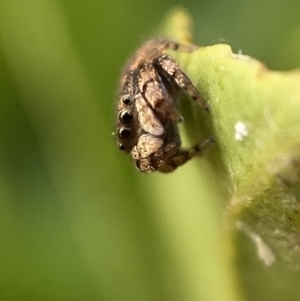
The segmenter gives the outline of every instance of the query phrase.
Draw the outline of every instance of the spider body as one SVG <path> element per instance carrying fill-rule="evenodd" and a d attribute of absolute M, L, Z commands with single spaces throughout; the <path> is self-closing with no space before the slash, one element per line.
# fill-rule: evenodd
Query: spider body
<path fill-rule="evenodd" d="M 145 172 L 151 172 L 157 170 L 164 172 L 171 172 L 179 166 L 183 164 L 199 153 L 213 141 L 209 139 L 200 144 L 197 144 L 189 150 L 185 150 L 181 148 L 181 141 L 178 128 L 177 123 L 183 120 L 177 106 L 179 96 L 183 90 L 202 107 L 206 109 L 208 108 L 206 103 L 188 77 L 180 68 L 177 62 L 170 55 L 164 54 L 167 49 L 179 50 L 188 52 L 193 51 L 195 47 L 186 46 L 170 41 L 162 39 L 154 39 L 145 43 L 135 54 L 125 68 L 121 82 L 120 97 L 117 109 L 118 113 L 117 130 L 119 149 L 130 153 L 138 170 Z"/>

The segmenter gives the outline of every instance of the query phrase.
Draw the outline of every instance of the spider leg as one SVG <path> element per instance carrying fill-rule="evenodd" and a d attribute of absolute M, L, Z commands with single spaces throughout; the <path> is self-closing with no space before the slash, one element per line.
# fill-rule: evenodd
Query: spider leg
<path fill-rule="evenodd" d="M 184 45 L 174 41 L 169 40 L 165 40 L 163 44 L 162 43 L 163 50 L 168 50 L 168 49 L 177 51 L 186 52 L 188 53 L 193 51 L 197 49 L 199 47 L 195 45 Z"/>
<path fill-rule="evenodd" d="M 155 59 L 154 63 L 159 72 L 165 77 L 169 80 L 174 82 L 179 88 L 183 90 L 204 109 L 207 110 L 209 109 L 208 104 L 200 94 L 197 88 L 193 84 L 186 74 L 182 71 L 177 63 L 171 56 L 165 54 Z"/>
<path fill-rule="evenodd" d="M 136 53 L 134 57 L 127 67 L 131 70 L 138 68 L 142 64 L 148 62 L 152 63 L 152 61 L 162 55 L 167 50 L 172 50 L 184 52 L 189 53 L 193 51 L 199 47 L 195 45 L 185 45 L 172 41 L 162 38 L 155 38 L 146 42 Z"/>
<path fill-rule="evenodd" d="M 147 61 L 151 61 L 163 54 L 166 50 L 172 50 L 189 53 L 197 49 L 199 47 L 195 45 L 184 45 L 174 41 L 159 38 L 157 39 L 153 39 L 149 41 L 145 44 L 144 49 L 152 49 L 152 51 L 148 52 L 147 55 Z"/>
<path fill-rule="evenodd" d="M 177 153 L 170 157 L 168 159 L 163 166 L 160 167 L 159 170 L 166 173 L 171 172 L 178 168 L 180 166 L 184 164 L 194 157 L 201 154 L 203 150 L 212 145 L 215 141 L 216 140 L 212 137 L 211 137 L 199 143 L 198 143 L 189 149 L 188 150 L 180 149 Z"/>

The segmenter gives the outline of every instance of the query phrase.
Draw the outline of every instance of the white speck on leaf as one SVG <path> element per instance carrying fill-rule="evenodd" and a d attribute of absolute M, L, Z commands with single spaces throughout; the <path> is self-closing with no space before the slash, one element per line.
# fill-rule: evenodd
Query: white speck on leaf
<path fill-rule="evenodd" d="M 249 60 L 252 58 L 247 55 L 245 55 L 243 54 L 241 49 L 239 49 L 238 53 L 234 53 L 231 55 L 235 58 L 245 60 Z"/>
<path fill-rule="evenodd" d="M 239 121 L 235 124 L 234 128 L 235 130 L 235 140 L 238 141 L 243 141 L 245 137 L 247 137 L 249 133 L 248 134 L 248 130 L 246 126 L 243 122 Z"/>
<path fill-rule="evenodd" d="M 255 244 L 257 248 L 258 255 L 263 262 L 268 266 L 272 265 L 276 259 L 275 256 L 272 251 L 269 247 L 262 239 L 259 235 L 254 232 L 244 223 L 240 221 L 237 221 L 236 225 L 238 229 L 242 230 L 243 231 L 252 239 Z"/>

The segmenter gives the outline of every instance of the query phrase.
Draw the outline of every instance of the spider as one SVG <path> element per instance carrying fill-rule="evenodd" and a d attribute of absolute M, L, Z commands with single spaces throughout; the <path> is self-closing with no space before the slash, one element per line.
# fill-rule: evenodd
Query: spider
<path fill-rule="evenodd" d="M 158 170 L 165 173 L 171 172 L 188 161 L 214 142 L 212 137 L 186 150 L 181 148 L 181 141 L 177 124 L 183 120 L 177 106 L 178 98 L 183 90 L 203 108 L 208 110 L 207 104 L 191 81 L 171 56 L 164 52 L 169 49 L 187 52 L 195 51 L 195 46 L 186 46 L 170 40 L 157 38 L 148 41 L 136 52 L 125 68 L 121 81 L 120 96 L 117 109 L 117 133 L 119 149 L 131 154 L 136 167 L 140 171 L 149 173 Z"/>

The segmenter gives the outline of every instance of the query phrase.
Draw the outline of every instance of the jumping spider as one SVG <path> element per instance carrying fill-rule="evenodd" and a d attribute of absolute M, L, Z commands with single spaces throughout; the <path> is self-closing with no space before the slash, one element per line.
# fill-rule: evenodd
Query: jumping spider
<path fill-rule="evenodd" d="M 177 62 L 169 55 L 165 54 L 166 50 L 170 49 L 187 52 L 193 51 L 196 47 L 182 45 L 175 42 L 163 39 L 154 39 L 145 43 L 137 52 L 125 68 L 121 82 L 121 89 L 120 98 L 118 103 L 117 132 L 119 147 L 120 150 L 130 153 L 138 170 L 145 172 L 151 172 L 157 170 L 164 172 L 171 172 L 198 154 L 213 142 L 212 137 L 200 143 L 187 150 L 181 149 L 181 141 L 177 124 L 183 119 L 177 107 L 178 98 L 183 90 L 203 108 L 207 110 L 208 106 L 188 77 L 180 68 Z"/>

